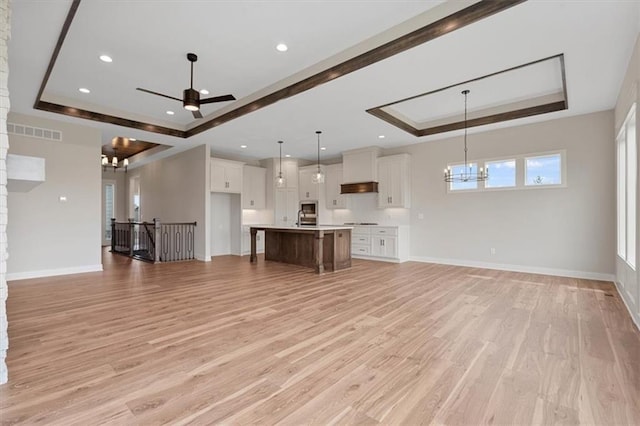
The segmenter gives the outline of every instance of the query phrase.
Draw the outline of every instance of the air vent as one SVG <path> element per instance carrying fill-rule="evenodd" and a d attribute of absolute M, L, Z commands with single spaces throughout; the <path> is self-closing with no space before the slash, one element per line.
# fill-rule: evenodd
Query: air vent
<path fill-rule="evenodd" d="M 7 129 L 8 133 L 21 136 L 25 136 L 54 141 L 62 141 L 62 134 L 59 130 L 45 129 L 21 124 L 11 123 L 7 123 Z"/>

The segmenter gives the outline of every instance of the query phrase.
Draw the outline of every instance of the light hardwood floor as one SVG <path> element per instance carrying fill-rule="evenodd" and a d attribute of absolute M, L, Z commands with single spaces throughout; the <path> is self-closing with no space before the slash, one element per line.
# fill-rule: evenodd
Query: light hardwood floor
<path fill-rule="evenodd" d="M 4 424 L 243 424 L 437 424 L 460 425 L 493 424 L 640 424 L 640 338 L 612 283 L 409 262 L 401 265 L 355 260 L 352 269 L 318 276 L 309 269 L 273 263 L 250 265 L 248 258 L 221 257 L 210 263 L 194 262 L 152 265 L 105 253 L 105 272 L 10 283 L 8 304 L 10 347 L 8 357 L 10 382 L 0 387 L 0 418 Z"/>

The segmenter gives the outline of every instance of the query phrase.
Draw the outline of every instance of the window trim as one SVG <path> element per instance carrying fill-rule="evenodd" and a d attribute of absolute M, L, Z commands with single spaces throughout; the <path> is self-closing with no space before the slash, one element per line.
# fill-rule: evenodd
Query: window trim
<path fill-rule="evenodd" d="M 616 256 L 634 271 L 636 271 L 638 262 L 637 241 L 637 199 L 636 197 L 635 204 L 631 215 L 629 215 L 629 178 L 630 174 L 628 169 L 629 157 L 629 146 L 627 138 L 628 127 L 633 118 L 634 124 L 635 139 L 633 141 L 636 159 L 635 182 L 635 195 L 637 197 L 638 185 L 638 168 L 637 164 L 639 148 L 638 145 L 638 122 L 636 114 L 637 106 L 635 101 L 631 106 L 616 135 L 615 142 L 616 140 Z M 624 200 L 620 200 L 619 186 L 620 172 L 619 144 L 624 145 L 624 175 L 623 192 Z M 620 256 L 619 249 L 620 242 L 619 240 L 620 234 L 619 230 L 620 208 L 622 204 L 624 224 L 624 255 Z M 630 233 L 629 220 L 634 220 L 635 233 Z M 633 247 L 633 262 L 630 261 L 630 253 L 629 247 Z M 629 235 L 633 235 L 632 241 L 636 244 L 630 244 L 629 239 Z"/>
<path fill-rule="evenodd" d="M 528 188 L 555 187 L 566 187 L 566 156 L 565 154 L 566 150 L 561 150 L 559 151 L 552 151 L 544 153 L 529 154 L 523 157 L 523 183 L 524 187 Z M 527 184 L 527 160 L 532 159 L 543 157 L 550 157 L 556 155 L 560 155 L 560 168 L 561 166 L 560 175 L 561 183 L 557 184 L 556 183 L 548 184 L 531 185 Z"/>

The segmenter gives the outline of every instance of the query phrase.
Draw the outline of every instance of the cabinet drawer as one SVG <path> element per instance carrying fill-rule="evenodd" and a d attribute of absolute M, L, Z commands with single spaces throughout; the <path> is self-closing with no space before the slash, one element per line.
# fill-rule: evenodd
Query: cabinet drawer
<path fill-rule="evenodd" d="M 371 233 L 371 228 L 367 227 L 359 226 L 354 226 L 352 233 L 354 235 L 370 235 Z"/>
<path fill-rule="evenodd" d="M 352 245 L 370 245 L 371 239 L 369 235 L 365 235 L 355 234 L 356 235 L 352 235 Z"/>
<path fill-rule="evenodd" d="M 371 234 L 374 235 L 384 235 L 397 236 L 398 230 L 396 227 L 376 227 L 371 229 Z"/>
<path fill-rule="evenodd" d="M 370 255 L 370 246 L 366 245 L 362 245 L 354 244 L 352 246 L 352 255 Z"/>

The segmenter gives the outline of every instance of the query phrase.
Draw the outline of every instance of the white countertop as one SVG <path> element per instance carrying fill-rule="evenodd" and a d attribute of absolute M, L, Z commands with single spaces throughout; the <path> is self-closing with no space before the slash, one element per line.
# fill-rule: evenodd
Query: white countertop
<path fill-rule="evenodd" d="M 353 229 L 353 226 L 335 225 L 306 226 L 287 226 L 265 225 L 256 224 L 254 225 L 246 225 L 254 228 L 271 229 L 290 230 L 315 231 L 324 230 L 322 231 L 339 230 L 349 230 Z"/>

